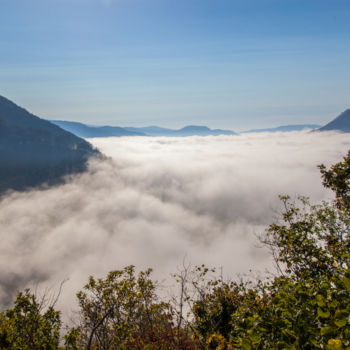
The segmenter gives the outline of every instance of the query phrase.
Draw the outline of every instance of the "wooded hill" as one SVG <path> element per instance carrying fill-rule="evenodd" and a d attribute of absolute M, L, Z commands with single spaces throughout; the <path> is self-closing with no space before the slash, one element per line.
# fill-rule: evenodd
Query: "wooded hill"
<path fill-rule="evenodd" d="M 85 171 L 88 159 L 92 156 L 97 156 L 101 154 L 89 143 L 83 139 L 76 136 L 45 120 L 41 119 L 25 110 L 4 97 L 0 96 L 0 193 L 10 189 L 21 190 L 40 185 L 46 183 L 50 185 L 62 182 L 62 177 L 65 175 Z"/>

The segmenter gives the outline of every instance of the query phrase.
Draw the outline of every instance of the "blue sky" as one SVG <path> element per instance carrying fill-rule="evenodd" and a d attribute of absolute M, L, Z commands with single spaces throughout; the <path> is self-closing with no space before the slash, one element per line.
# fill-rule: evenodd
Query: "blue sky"
<path fill-rule="evenodd" d="M 142 126 L 154 124 L 169 127 L 179 127 L 190 124 L 205 125 L 236 130 L 300 123 L 325 123 L 350 106 L 350 0 L 0 0 L 0 93 L 40 116 L 51 119 L 71 120 L 100 125 Z"/>

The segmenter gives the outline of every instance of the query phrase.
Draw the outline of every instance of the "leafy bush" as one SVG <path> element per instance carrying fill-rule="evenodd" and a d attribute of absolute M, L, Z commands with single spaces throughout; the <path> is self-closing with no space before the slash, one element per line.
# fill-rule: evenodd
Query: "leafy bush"
<path fill-rule="evenodd" d="M 54 310 L 52 305 L 45 308 L 46 298 L 39 299 L 27 289 L 25 291 L 18 294 L 14 304 L 14 307 L 0 314 L 0 349 L 25 350 L 40 350 L 45 349 L 49 350 L 58 349 L 61 323 L 59 312 Z"/>

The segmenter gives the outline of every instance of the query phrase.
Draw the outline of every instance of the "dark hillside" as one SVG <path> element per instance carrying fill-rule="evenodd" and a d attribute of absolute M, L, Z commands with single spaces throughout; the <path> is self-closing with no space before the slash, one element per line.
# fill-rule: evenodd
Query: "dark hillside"
<path fill-rule="evenodd" d="M 350 132 L 350 109 L 347 109 L 337 117 L 333 120 L 318 130 L 321 131 L 327 131 L 334 130 L 347 133 Z"/>
<path fill-rule="evenodd" d="M 0 96 L 0 193 L 8 189 L 22 190 L 31 187 L 39 185 L 43 183 L 54 184 L 62 181 L 62 176 L 73 173 L 84 171 L 86 168 L 86 163 L 90 156 L 100 154 L 88 142 L 30 113 L 4 97 Z"/>

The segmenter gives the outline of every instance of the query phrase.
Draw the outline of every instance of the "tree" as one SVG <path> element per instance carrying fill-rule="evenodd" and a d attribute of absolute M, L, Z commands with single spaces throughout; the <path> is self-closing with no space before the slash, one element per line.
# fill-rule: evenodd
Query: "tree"
<path fill-rule="evenodd" d="M 324 186 L 331 189 L 335 192 L 336 196 L 336 203 L 339 209 L 343 208 L 348 211 L 350 210 L 350 150 L 347 156 L 343 158 L 343 162 L 340 162 L 332 166 L 330 170 L 327 170 L 323 164 L 319 166 L 321 172 L 323 177 L 323 182 Z"/>
<path fill-rule="evenodd" d="M 350 349 L 350 207 L 349 203 L 350 183 L 350 152 L 342 162 L 336 164 L 328 170 L 323 164 L 320 167 L 324 185 L 334 191 L 336 200 L 312 206 L 306 197 L 299 197 L 299 206 L 291 201 L 289 196 L 281 196 L 284 209 L 280 220 L 270 225 L 261 241 L 269 247 L 276 263 L 278 274 L 270 281 L 259 281 L 254 286 L 247 283 L 226 283 L 219 279 L 214 279 L 207 285 L 205 297 L 194 300 L 194 327 L 206 341 L 206 346 L 240 349 Z M 228 321 L 227 313 L 231 313 Z"/>
<path fill-rule="evenodd" d="M 156 284 L 150 279 L 151 269 L 140 272 L 136 277 L 134 266 L 128 266 L 123 269 L 110 272 L 105 279 L 97 279 L 90 277 L 88 284 L 77 295 L 80 307 L 81 325 L 77 328 L 72 330 L 66 337 L 67 348 L 78 349 L 172 349 L 176 348 L 178 340 L 173 321 L 173 315 L 169 304 L 160 301 L 156 293 Z"/>
<path fill-rule="evenodd" d="M 48 298 L 44 297 L 39 300 L 35 295 L 31 293 L 29 289 L 24 290 L 26 291 L 18 293 L 13 308 L 1 313 L 0 316 L 0 349 L 23 350 L 49 350 L 58 349 L 61 323 L 60 318 L 60 313 L 54 309 L 54 305 L 46 306 Z"/>

